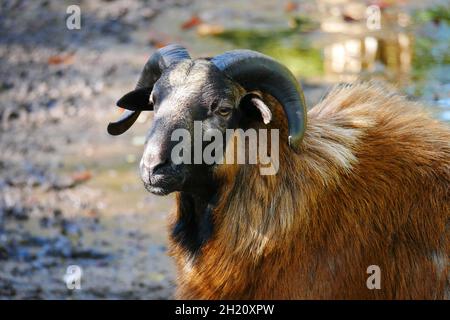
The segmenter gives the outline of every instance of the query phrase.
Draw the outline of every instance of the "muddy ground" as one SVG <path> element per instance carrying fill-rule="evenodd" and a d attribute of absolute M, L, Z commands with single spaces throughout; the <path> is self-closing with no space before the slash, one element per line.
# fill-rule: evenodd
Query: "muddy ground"
<path fill-rule="evenodd" d="M 155 48 L 170 42 L 178 42 L 187 46 L 193 56 L 206 56 L 233 48 L 235 43 L 220 38 L 201 35 L 190 27 L 196 26 L 196 16 L 208 23 L 202 32 L 214 34 L 222 28 L 278 27 L 286 25 L 286 1 L 261 1 L 258 8 L 240 1 L 220 2 L 170 0 L 162 1 L 113 0 L 107 1 L 21 1 L 3 0 L 0 7 L 0 299 L 170 299 L 173 293 L 175 276 L 173 264 L 167 255 L 166 216 L 173 204 L 173 196 L 159 197 L 146 193 L 139 179 L 137 167 L 143 148 L 144 136 L 151 120 L 151 114 L 143 114 L 132 130 L 117 138 L 106 135 L 106 124 L 119 115 L 114 103 L 122 94 L 132 89 L 146 59 Z M 417 97 L 430 101 L 440 118 L 448 119 L 449 75 L 440 65 L 423 84 Z M 318 101 L 333 84 L 320 75 L 314 75 L 302 80 L 310 106 Z M 80 290 L 68 290 L 63 279 L 68 265 L 79 265 L 83 271 Z M 65 23 L 67 6 L 76 3 L 81 7 L 82 26 L 80 30 L 68 30 Z M 416 86 L 405 88 L 407 94 L 417 93 Z M 304 5 L 305 10 L 314 10 L 314 6 Z M 448 38 L 448 28 L 441 35 Z"/>
<path fill-rule="evenodd" d="M 171 197 L 158 198 L 144 192 L 136 171 L 146 125 L 141 122 L 134 132 L 114 140 L 106 134 L 106 124 L 118 114 L 114 106 L 119 95 L 131 88 L 147 55 L 153 50 L 152 44 L 133 41 L 134 29 L 144 26 L 162 10 L 182 3 L 174 1 L 147 3 L 118 1 L 96 3 L 82 2 L 82 30 L 69 31 L 65 27 L 66 9 L 69 2 L 53 1 L 2 1 L 0 13 L 0 94 L 1 98 L 0 171 L 0 299 L 84 299 L 88 298 L 167 299 L 172 295 L 174 277 L 173 266 L 166 254 L 165 217 L 172 204 Z M 83 271 L 80 290 L 68 290 L 63 279 L 68 265 L 79 265 Z"/>

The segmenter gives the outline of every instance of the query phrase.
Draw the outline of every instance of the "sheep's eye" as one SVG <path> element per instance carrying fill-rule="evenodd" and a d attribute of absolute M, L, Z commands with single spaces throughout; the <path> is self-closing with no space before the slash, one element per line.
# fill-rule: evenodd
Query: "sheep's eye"
<path fill-rule="evenodd" d="M 222 116 L 227 116 L 231 113 L 232 109 L 233 108 L 227 107 L 219 107 L 217 110 L 218 114 Z"/>

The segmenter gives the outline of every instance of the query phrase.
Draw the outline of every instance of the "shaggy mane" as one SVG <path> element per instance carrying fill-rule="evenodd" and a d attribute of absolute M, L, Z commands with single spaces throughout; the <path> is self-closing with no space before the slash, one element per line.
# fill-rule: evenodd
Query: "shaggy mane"
<path fill-rule="evenodd" d="M 281 299 L 328 298 L 388 299 L 401 298 L 448 298 L 449 217 L 450 213 L 450 131 L 446 126 L 430 117 L 419 104 L 407 100 L 386 87 L 371 83 L 361 83 L 356 85 L 335 87 L 323 100 L 309 111 L 306 132 L 299 152 L 295 153 L 282 141 L 287 141 L 287 124 L 281 106 L 270 96 L 264 95 L 264 99 L 271 107 L 274 119 L 268 126 L 280 129 L 280 167 L 277 175 L 260 175 L 258 165 L 221 165 L 216 171 L 216 177 L 220 182 L 219 201 L 213 211 L 214 234 L 195 257 L 173 241 L 171 251 L 177 262 L 180 276 L 177 296 L 183 298 Z M 366 286 L 367 267 L 374 264 L 380 266 L 382 273 L 382 290 L 368 290 Z M 174 211 L 171 227 L 177 220 L 180 211 Z"/>

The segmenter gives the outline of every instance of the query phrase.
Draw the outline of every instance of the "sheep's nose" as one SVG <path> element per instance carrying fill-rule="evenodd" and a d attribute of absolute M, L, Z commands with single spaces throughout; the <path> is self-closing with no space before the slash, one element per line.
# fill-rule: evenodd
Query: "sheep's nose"
<path fill-rule="evenodd" d="M 167 168 L 170 167 L 171 162 L 169 158 L 162 158 L 162 159 L 158 157 L 147 157 L 147 158 L 143 160 L 141 164 L 141 168 L 148 172 L 151 175 L 159 174 Z"/>
<path fill-rule="evenodd" d="M 149 168 L 150 172 L 153 174 L 157 174 L 164 170 L 164 168 L 169 167 L 170 165 L 170 161 L 167 159 L 164 160 L 158 163 L 152 164 L 151 165 Z"/>

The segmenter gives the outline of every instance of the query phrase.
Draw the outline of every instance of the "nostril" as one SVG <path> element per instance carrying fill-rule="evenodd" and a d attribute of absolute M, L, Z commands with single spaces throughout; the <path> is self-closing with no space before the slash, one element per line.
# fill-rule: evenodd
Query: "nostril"
<path fill-rule="evenodd" d="M 163 168 L 168 166 L 169 164 L 169 159 L 165 159 L 165 160 L 151 167 L 151 170 L 152 174 L 155 174 L 162 170 Z"/>

